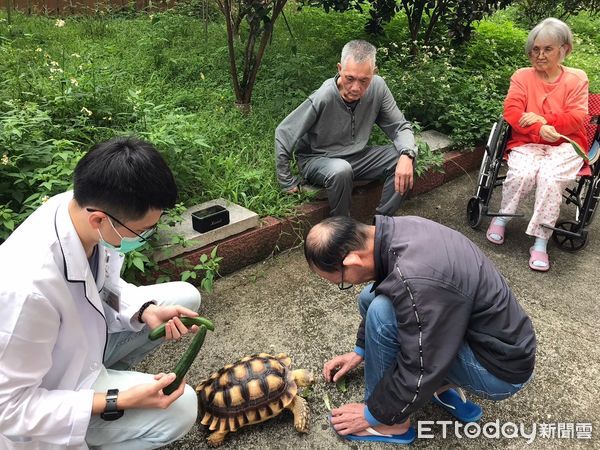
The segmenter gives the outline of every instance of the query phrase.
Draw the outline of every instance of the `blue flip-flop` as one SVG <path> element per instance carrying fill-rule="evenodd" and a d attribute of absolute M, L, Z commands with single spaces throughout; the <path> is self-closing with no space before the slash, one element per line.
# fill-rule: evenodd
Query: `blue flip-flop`
<path fill-rule="evenodd" d="M 394 444 L 411 444 L 416 439 L 416 431 L 414 427 L 410 427 L 405 433 L 396 435 L 381 434 L 370 427 L 365 430 L 371 434 L 366 436 L 351 435 L 339 436 L 347 440 L 352 441 L 378 442 Z"/>
<path fill-rule="evenodd" d="M 396 435 L 388 435 L 380 433 L 370 427 L 366 428 L 366 431 L 371 434 L 366 436 L 351 435 L 340 435 L 331 425 L 331 415 L 329 415 L 328 419 L 333 430 L 340 438 L 351 441 L 380 442 L 394 444 L 410 444 L 416 439 L 416 432 L 415 428 L 411 426 L 405 433 Z"/>
<path fill-rule="evenodd" d="M 440 394 L 435 394 L 432 398 L 433 403 L 441 407 L 462 422 L 476 422 L 482 417 L 483 413 L 482 408 L 478 405 L 466 399 L 463 391 L 459 388 L 455 389 L 450 389 Z"/>

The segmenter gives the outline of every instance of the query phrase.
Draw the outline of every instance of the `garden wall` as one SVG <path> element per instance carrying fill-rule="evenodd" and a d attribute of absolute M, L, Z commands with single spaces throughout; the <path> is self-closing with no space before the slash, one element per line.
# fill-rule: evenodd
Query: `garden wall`
<path fill-rule="evenodd" d="M 292 248 L 301 244 L 309 228 L 329 215 L 329 207 L 326 201 L 318 201 L 298 206 L 296 216 L 280 219 L 269 217 L 264 217 L 258 227 L 179 256 L 194 266 L 202 254 L 208 254 L 218 245 L 218 255 L 222 257 L 219 271 L 220 275 L 226 275 L 248 265 L 259 262 L 279 252 Z M 484 148 L 479 146 L 475 151 L 462 153 L 455 151 L 445 152 L 444 172 L 428 172 L 415 180 L 411 196 L 427 192 L 459 176 L 479 168 Z M 351 216 L 365 222 L 370 222 L 380 198 L 382 186 L 379 182 L 366 185 L 354 189 Z M 169 259 L 159 264 L 161 268 L 176 272 L 178 271 Z M 468 199 L 464 199 L 466 205 Z"/>

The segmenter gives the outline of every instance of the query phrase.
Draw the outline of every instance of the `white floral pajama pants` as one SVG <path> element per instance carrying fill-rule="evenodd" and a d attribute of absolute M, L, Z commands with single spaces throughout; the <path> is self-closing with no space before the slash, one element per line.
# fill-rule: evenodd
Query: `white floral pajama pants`
<path fill-rule="evenodd" d="M 536 185 L 534 210 L 526 232 L 529 235 L 545 239 L 549 239 L 553 231 L 540 225 L 545 224 L 554 226 L 559 216 L 562 199 L 562 193 L 568 183 L 574 180 L 583 163 L 583 159 L 579 157 L 569 143 L 564 143 L 557 146 L 538 144 L 529 144 L 513 148 L 509 154 L 508 163 L 509 169 L 502 190 L 501 213 L 514 214 L 519 204 L 532 190 Z"/>

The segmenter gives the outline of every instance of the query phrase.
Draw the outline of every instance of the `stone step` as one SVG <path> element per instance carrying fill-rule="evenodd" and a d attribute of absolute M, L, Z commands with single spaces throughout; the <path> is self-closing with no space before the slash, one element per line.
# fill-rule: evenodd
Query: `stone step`
<path fill-rule="evenodd" d="M 239 205 L 229 202 L 224 199 L 220 198 L 200 204 L 188 208 L 183 215 L 183 221 L 179 224 L 166 230 L 159 230 L 159 242 L 161 247 L 152 254 L 152 259 L 157 262 L 172 258 L 207 246 L 215 242 L 223 240 L 245 231 L 259 226 L 259 215 Z M 192 213 L 197 211 L 215 205 L 219 205 L 224 207 L 229 211 L 230 219 L 230 223 L 205 233 L 200 233 L 194 230 L 192 226 Z M 172 238 L 176 236 L 182 236 L 186 241 L 185 246 L 180 244 L 172 244 Z"/>

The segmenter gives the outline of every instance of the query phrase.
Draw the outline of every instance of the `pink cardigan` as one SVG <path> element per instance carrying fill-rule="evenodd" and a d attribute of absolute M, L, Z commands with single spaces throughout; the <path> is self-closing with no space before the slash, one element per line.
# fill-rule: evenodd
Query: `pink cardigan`
<path fill-rule="evenodd" d="M 549 83 L 542 80 L 536 75 L 534 68 L 523 68 L 516 71 L 511 78 L 510 88 L 504 103 L 504 118 L 511 125 L 512 133 L 507 148 L 511 148 L 528 143 L 538 143 L 550 145 L 557 145 L 566 141 L 562 139 L 554 143 L 547 142 L 540 137 L 539 132 L 542 124 L 538 122 L 528 127 L 521 127 L 518 122 L 523 112 L 533 112 L 544 117 L 548 125 L 552 125 L 560 133 L 572 139 L 587 151 L 588 147 L 584 124 L 588 111 L 588 78 L 584 71 L 577 69 L 561 66 L 563 72 L 557 81 L 553 83 Z"/>

